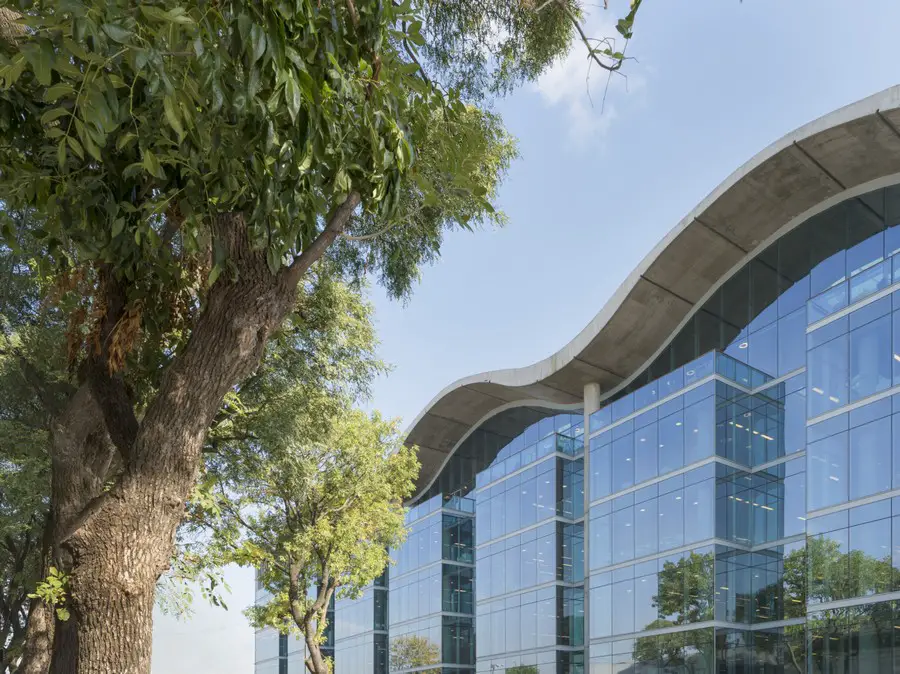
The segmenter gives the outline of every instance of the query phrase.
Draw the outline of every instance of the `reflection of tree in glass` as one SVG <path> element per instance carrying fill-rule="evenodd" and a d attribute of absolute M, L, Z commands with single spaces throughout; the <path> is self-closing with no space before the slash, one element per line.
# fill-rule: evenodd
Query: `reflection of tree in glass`
<path fill-rule="evenodd" d="M 888 592 L 892 591 L 894 574 L 889 547 L 883 557 L 878 558 L 859 550 L 842 552 L 838 541 L 825 537 L 812 537 L 807 539 L 807 550 L 798 550 L 785 557 L 785 595 L 808 593 L 811 602 L 818 603 Z M 858 634 L 868 632 L 879 643 L 890 643 L 895 630 L 890 601 L 826 611 L 810 616 L 809 629 L 812 661 L 816 663 L 817 671 L 823 671 L 830 653 L 843 657 L 849 650 L 848 638 L 851 632 Z M 809 573 L 804 579 L 802 571 Z"/>
<path fill-rule="evenodd" d="M 391 642 L 390 667 L 392 671 L 398 671 L 417 668 L 440 663 L 440 648 L 426 637 L 417 635 L 409 635 L 395 638 Z M 440 668 L 422 670 L 416 674 L 440 674 Z"/>
<path fill-rule="evenodd" d="M 664 618 L 659 618 L 644 626 L 643 630 L 654 630 L 700 622 L 713 619 L 714 597 L 713 591 L 715 560 L 714 552 L 703 553 L 693 552 L 675 562 L 667 561 L 658 575 L 658 593 L 653 598 L 653 605 Z M 636 662 L 657 662 L 670 667 L 686 666 L 690 672 L 704 672 L 713 650 L 712 633 L 705 637 L 706 630 L 701 630 L 696 633 L 677 633 L 636 638 L 633 655 Z M 693 640 L 687 635 L 697 635 Z"/>
<path fill-rule="evenodd" d="M 841 552 L 839 541 L 824 537 L 812 537 L 807 540 L 808 572 L 808 592 L 811 602 L 824 602 L 892 591 L 893 570 L 889 547 L 884 557 L 877 558 L 857 549 L 846 553 Z"/>

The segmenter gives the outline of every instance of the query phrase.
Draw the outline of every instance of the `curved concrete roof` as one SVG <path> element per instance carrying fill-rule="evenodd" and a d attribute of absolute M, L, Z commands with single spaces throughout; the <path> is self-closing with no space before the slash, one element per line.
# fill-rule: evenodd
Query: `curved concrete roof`
<path fill-rule="evenodd" d="M 726 279 L 746 257 L 779 232 L 803 220 L 810 211 L 825 203 L 839 201 L 848 191 L 900 172 L 900 84 L 813 121 L 778 140 L 735 171 L 694 209 L 640 263 L 601 310 L 575 338 L 552 356 L 526 367 L 485 372 L 460 379 L 443 389 L 420 413 L 408 430 L 405 443 L 419 446 L 422 468 L 418 481 L 419 494 L 430 485 L 455 449 L 472 428 L 503 409 L 540 400 L 555 406 L 581 403 L 585 384 L 596 381 L 607 394 L 639 373 L 668 342 L 676 330 L 720 283 Z"/>

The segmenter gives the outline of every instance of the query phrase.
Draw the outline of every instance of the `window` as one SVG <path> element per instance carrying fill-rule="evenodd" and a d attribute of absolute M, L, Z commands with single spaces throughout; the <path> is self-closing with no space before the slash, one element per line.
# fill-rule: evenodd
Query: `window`
<path fill-rule="evenodd" d="M 780 319 L 778 323 L 778 375 L 781 376 L 806 365 L 806 318 L 804 309 L 800 309 Z"/>
<path fill-rule="evenodd" d="M 635 433 L 634 451 L 635 457 L 634 482 L 637 484 L 656 477 L 658 469 L 658 440 L 657 423 L 652 423 L 639 429 Z"/>
<path fill-rule="evenodd" d="M 680 490 L 659 496 L 658 502 L 658 518 L 659 541 L 660 551 L 676 548 L 684 544 L 684 524 L 683 491 Z"/>
<path fill-rule="evenodd" d="M 634 531 L 635 545 L 634 556 L 638 558 L 656 553 L 658 548 L 658 523 L 660 519 L 658 515 L 656 498 L 636 504 L 634 508 Z"/>
<path fill-rule="evenodd" d="M 891 417 L 886 417 L 850 430 L 849 479 L 849 498 L 853 500 L 891 489 Z"/>
<path fill-rule="evenodd" d="M 850 401 L 856 401 L 890 387 L 892 380 L 891 353 L 891 320 L 887 315 L 851 332 L 850 337 Z"/>
<path fill-rule="evenodd" d="M 590 559 L 590 569 L 601 568 L 612 564 L 612 527 L 611 514 L 598 517 L 592 517 L 590 521 L 590 536 L 591 536 L 589 549 Z"/>
<path fill-rule="evenodd" d="M 659 449 L 658 454 L 660 476 L 684 467 L 684 429 L 683 412 L 680 411 L 659 420 Z"/>
<path fill-rule="evenodd" d="M 612 527 L 613 531 L 612 536 L 613 562 L 617 563 L 633 559 L 634 555 L 634 518 L 633 507 L 628 507 L 613 513 L 612 520 Z"/>
<path fill-rule="evenodd" d="M 684 521 L 685 545 L 714 537 L 714 497 L 715 491 L 714 480 L 705 480 L 684 488 Z"/>
<path fill-rule="evenodd" d="M 846 404 L 848 399 L 848 347 L 849 343 L 847 335 L 843 335 L 809 351 L 807 376 L 808 416 L 815 417 Z"/>
<path fill-rule="evenodd" d="M 612 603 L 614 608 L 613 621 L 613 634 L 627 634 L 635 631 L 635 623 L 634 580 L 626 580 L 612 584 Z"/>
<path fill-rule="evenodd" d="M 715 416 L 714 397 L 710 397 L 684 409 L 684 456 L 685 466 L 713 455 L 714 451 L 715 425 Z"/>
<path fill-rule="evenodd" d="M 630 487 L 634 484 L 634 438 L 633 434 L 629 434 L 624 437 L 613 440 L 612 447 L 612 479 L 613 493 Z"/>
<path fill-rule="evenodd" d="M 808 509 L 812 511 L 846 501 L 849 495 L 848 484 L 848 468 L 847 464 L 848 440 L 846 432 L 841 432 L 824 439 L 809 444 L 807 454 L 807 472 L 809 477 L 807 485 Z"/>

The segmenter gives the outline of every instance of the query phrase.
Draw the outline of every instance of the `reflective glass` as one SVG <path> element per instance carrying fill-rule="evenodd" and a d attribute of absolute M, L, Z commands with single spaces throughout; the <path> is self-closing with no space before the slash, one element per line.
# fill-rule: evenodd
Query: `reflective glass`
<path fill-rule="evenodd" d="M 850 332 L 850 400 L 855 401 L 890 387 L 892 379 L 891 352 L 891 319 L 886 316 Z"/>
<path fill-rule="evenodd" d="M 705 480 L 696 484 L 686 486 L 684 490 L 684 517 L 685 545 L 714 537 L 714 503 L 715 489 L 714 480 Z"/>
<path fill-rule="evenodd" d="M 634 529 L 635 547 L 634 556 L 638 558 L 656 553 L 658 549 L 658 523 L 659 519 L 656 498 L 634 505 Z"/>
<path fill-rule="evenodd" d="M 634 582 L 634 595 L 635 611 L 634 622 L 636 630 L 653 629 L 658 617 L 658 609 L 656 605 L 656 600 L 658 595 L 657 574 L 653 574 L 636 578 Z"/>
<path fill-rule="evenodd" d="M 590 534 L 591 538 L 589 547 L 591 568 L 600 568 L 612 564 L 612 523 L 610 515 L 605 515 L 600 517 L 592 518 L 590 522 Z"/>
<path fill-rule="evenodd" d="M 634 437 L 631 433 L 624 437 L 613 440 L 612 445 L 612 489 L 613 493 L 628 488 L 634 484 Z"/>
<path fill-rule="evenodd" d="M 809 604 L 833 601 L 848 598 L 852 594 L 848 586 L 849 566 L 849 538 L 847 529 L 841 529 L 808 538 L 808 580 L 809 584 L 808 599 Z"/>
<path fill-rule="evenodd" d="M 892 450 L 891 417 L 886 417 L 850 430 L 849 479 L 849 498 L 853 500 L 891 489 L 891 456 Z"/>
<path fill-rule="evenodd" d="M 635 631 L 634 614 L 634 580 L 626 580 L 612 584 L 612 601 L 614 609 L 613 618 L 613 634 L 626 634 Z"/>
<path fill-rule="evenodd" d="M 891 519 L 882 519 L 851 527 L 849 541 L 850 546 L 849 567 L 850 578 L 847 596 L 863 596 L 892 591 L 891 538 Z"/>
<path fill-rule="evenodd" d="M 678 547 L 684 544 L 684 523 L 683 492 L 680 490 L 666 494 L 661 494 L 658 500 L 659 532 L 659 549 L 662 551 Z"/>
<path fill-rule="evenodd" d="M 808 444 L 807 452 L 807 469 L 808 479 L 807 488 L 808 510 L 814 510 L 846 501 L 849 497 L 848 478 L 848 437 L 845 431 L 819 441 Z"/>
<path fill-rule="evenodd" d="M 612 518 L 612 535 L 613 563 L 617 563 L 633 559 L 634 555 L 634 521 L 633 508 L 629 507 L 613 513 Z"/>
<path fill-rule="evenodd" d="M 657 423 L 652 423 L 635 431 L 634 452 L 635 456 L 634 481 L 637 484 L 656 477 L 658 470 L 658 450 Z"/>
<path fill-rule="evenodd" d="M 711 397 L 684 409 L 684 453 L 685 466 L 708 457 L 714 455 L 715 433 L 715 399 Z"/>
<path fill-rule="evenodd" d="M 658 428 L 659 440 L 659 450 L 658 454 L 659 466 L 659 474 L 662 475 L 684 467 L 684 431 L 683 412 L 678 412 L 660 419 Z"/>
<path fill-rule="evenodd" d="M 848 377 L 849 371 L 848 360 L 849 338 L 844 335 L 809 351 L 807 377 L 808 387 L 808 417 L 814 417 L 846 404 L 848 399 Z"/>
<path fill-rule="evenodd" d="M 781 376 L 806 365 L 806 319 L 805 312 L 801 309 L 781 318 L 778 322 L 778 362 L 777 375 Z"/>
<path fill-rule="evenodd" d="M 778 376 L 778 324 L 770 324 L 751 334 L 749 340 L 749 365 L 773 377 Z"/>

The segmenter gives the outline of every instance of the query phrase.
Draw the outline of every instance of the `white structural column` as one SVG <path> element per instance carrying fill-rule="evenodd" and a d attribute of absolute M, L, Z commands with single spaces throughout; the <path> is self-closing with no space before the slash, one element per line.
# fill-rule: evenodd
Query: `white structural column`
<path fill-rule="evenodd" d="M 584 386 L 583 406 L 584 412 L 584 444 L 583 467 L 584 515 L 583 521 L 584 551 L 583 567 L 585 576 L 584 581 L 584 662 L 585 672 L 590 671 L 589 651 L 590 647 L 590 621 L 589 614 L 590 610 L 589 593 L 590 589 L 589 576 L 589 514 L 590 492 L 589 486 L 590 468 L 589 436 L 591 431 L 589 423 L 591 414 L 600 409 L 601 389 L 600 383 L 592 382 Z"/>

